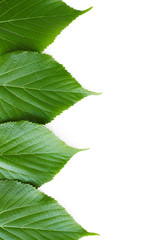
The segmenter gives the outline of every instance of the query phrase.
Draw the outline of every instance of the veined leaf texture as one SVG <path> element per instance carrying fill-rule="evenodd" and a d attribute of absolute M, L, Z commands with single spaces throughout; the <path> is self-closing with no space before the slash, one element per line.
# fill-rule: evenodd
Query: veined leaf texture
<path fill-rule="evenodd" d="M 82 11 L 76 10 L 70 7 L 60 0 L 0 0 L 0 54 L 5 54 L 3 53 L 19 50 L 37 51 L 40 52 L 53 42 L 57 35 L 75 19 L 87 11 Z"/>
<path fill-rule="evenodd" d="M 39 123 L 47 123 L 54 119 L 59 114 L 83 98 L 96 93 L 94 93 L 89 91 L 81 87 L 81 85 L 65 70 L 63 66 L 56 62 L 51 56 L 44 54 L 33 52 L 15 52 L 4 55 L 0 57 L 0 122 L 27 120 Z"/>
<path fill-rule="evenodd" d="M 63 240 L 77 240 L 82 237 L 92 235 L 96 235 L 93 233 L 89 233 L 73 220 L 73 218 L 53 199 L 47 196 L 28 184 L 20 183 L 20 182 L 5 180 L 7 181 L 0 181 L 0 191 L 1 195 L 0 200 L 0 239 L 7 240 Z"/>
<path fill-rule="evenodd" d="M 8 123 L 0 124 L 0 179 L 16 179 L 25 182 L 31 183 L 36 186 L 40 186 L 46 182 L 50 181 L 61 169 L 73 155 L 80 151 L 80 150 L 73 148 L 68 146 L 57 137 L 49 130 L 44 126 L 28 122 L 10 122 Z"/>
<path fill-rule="evenodd" d="M 88 232 L 83 228 L 53 199 L 42 193 L 36 188 L 49 181 L 60 171 L 72 156 L 81 150 L 69 146 L 62 141 L 43 125 L 51 121 L 58 115 L 82 99 L 90 95 L 96 95 L 96 93 L 86 90 L 67 72 L 63 66 L 54 60 L 51 56 L 41 53 L 45 48 L 55 40 L 56 36 L 76 18 L 89 10 L 81 11 L 73 9 L 61 0 L 0 0 L 0 56 L 0 89 L 0 240 L 77 240 L 85 236 L 97 235 Z"/>

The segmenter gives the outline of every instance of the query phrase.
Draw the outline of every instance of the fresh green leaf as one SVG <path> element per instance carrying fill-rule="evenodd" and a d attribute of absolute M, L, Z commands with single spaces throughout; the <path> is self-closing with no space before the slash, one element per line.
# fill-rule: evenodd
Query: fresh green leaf
<path fill-rule="evenodd" d="M 44 126 L 28 122 L 8 122 L 0 125 L 0 179 L 15 179 L 19 180 L 23 182 L 29 182 L 36 186 L 39 186 L 48 181 L 52 179 L 61 169 L 73 155 L 81 150 L 76 149 L 68 146 L 57 137 L 48 129 Z"/>
<path fill-rule="evenodd" d="M 5 54 L 3 53 L 19 50 L 30 50 L 43 51 L 47 46 L 53 42 L 57 35 L 75 19 L 90 9 L 83 11 L 76 10 L 70 7 L 60 0 L 0 0 L 0 54 Z"/>
<path fill-rule="evenodd" d="M 49 122 L 63 111 L 67 109 L 78 101 L 89 95 L 95 94 L 86 90 L 66 71 L 63 66 L 56 62 L 51 56 L 39 53 L 31 52 L 17 52 L 15 53 L 11 53 L 0 57 L 0 122 L 23 120 L 27 120 L 39 123 L 45 123 Z"/>
<path fill-rule="evenodd" d="M 0 181 L 0 240 L 23 240 L 21 239 L 29 240 L 77 240 L 82 237 L 96 234 L 89 233 L 73 220 L 73 218 L 53 199 L 47 196 L 36 189 L 30 185 L 14 181 Z"/>

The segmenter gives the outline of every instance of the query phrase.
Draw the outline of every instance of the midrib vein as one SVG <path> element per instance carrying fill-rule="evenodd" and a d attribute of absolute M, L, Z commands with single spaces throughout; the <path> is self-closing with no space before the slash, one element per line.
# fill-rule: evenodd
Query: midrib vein
<path fill-rule="evenodd" d="M 61 230 L 55 230 L 57 229 L 52 230 L 48 229 L 35 228 L 23 227 L 9 226 L 2 226 L 4 225 L 0 226 L 0 228 L 4 229 L 7 228 L 23 229 L 36 230 L 44 231 L 51 232 L 58 232 L 62 233 L 60 232 L 67 233 L 78 233 L 78 234 L 81 232 L 75 231 L 69 231 L 63 230 L 65 231 Z"/>
<path fill-rule="evenodd" d="M 69 92 L 74 93 L 83 93 L 83 91 L 76 91 L 72 90 L 74 91 L 68 89 L 64 90 L 50 89 L 46 89 L 42 88 L 44 89 L 32 88 L 20 86 L 17 86 L 3 85 L 0 84 L 0 87 L 3 87 L 7 89 L 8 88 L 16 88 L 26 90 L 43 91 L 41 92 L 45 91 L 43 92 L 47 91 L 45 92 L 62 92 L 67 93 Z"/>
<path fill-rule="evenodd" d="M 0 24 L 13 22 L 20 21 L 30 20 L 34 19 L 49 18 L 61 17 L 68 16 L 73 16 L 73 14 L 62 14 L 64 15 L 59 15 L 45 16 L 30 17 L 16 19 L 12 19 L 0 21 Z"/>

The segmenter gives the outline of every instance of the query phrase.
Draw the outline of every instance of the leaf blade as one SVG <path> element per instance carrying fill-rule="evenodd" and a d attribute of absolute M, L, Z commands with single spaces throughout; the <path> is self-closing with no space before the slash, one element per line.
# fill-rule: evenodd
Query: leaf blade
<path fill-rule="evenodd" d="M 89 233 L 78 224 L 74 220 L 55 200 L 47 196 L 36 189 L 30 185 L 14 181 L 0 181 L 0 221 L 0 238 L 10 240 L 24 239 L 29 240 L 33 238 L 39 240 L 43 239 L 70 240 L 77 240 L 82 237 L 96 234 Z"/>
<path fill-rule="evenodd" d="M 5 1 L 1 0 L 0 3 L 0 54 L 13 51 L 22 50 L 42 51 L 55 40 L 56 36 L 60 34 L 60 32 L 79 16 L 87 11 L 82 11 L 76 10 L 70 7 L 61 0 L 28 0 L 18 1 L 20 0 Z"/>
<path fill-rule="evenodd" d="M 11 122 L 0 125 L 0 137 L 1 141 L 0 146 L 0 179 L 13 179 L 19 180 L 23 182 L 27 182 L 31 183 L 36 186 L 40 186 L 45 183 L 52 179 L 64 166 L 69 160 L 75 154 L 81 150 L 74 148 L 67 145 L 57 137 L 49 130 L 44 126 L 24 121 L 21 122 Z"/>
<path fill-rule="evenodd" d="M 0 123 L 11 121 L 27 120 L 32 122 L 43 123 L 47 123 L 54 119 L 58 115 L 85 97 L 95 94 L 83 88 L 82 88 L 80 84 L 66 71 L 64 67 L 55 61 L 51 56 L 34 52 L 14 52 L 0 57 Z"/>

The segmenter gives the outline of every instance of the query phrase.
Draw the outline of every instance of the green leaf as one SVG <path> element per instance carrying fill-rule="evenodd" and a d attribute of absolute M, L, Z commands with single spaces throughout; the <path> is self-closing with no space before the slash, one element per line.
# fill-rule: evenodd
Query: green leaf
<path fill-rule="evenodd" d="M 3 53 L 19 50 L 30 50 L 43 51 L 47 46 L 53 42 L 57 35 L 75 19 L 90 9 L 81 12 L 70 7 L 60 0 L 0 0 L 0 54 L 5 54 Z"/>
<path fill-rule="evenodd" d="M 0 57 L 0 122 L 23 120 L 27 120 L 39 123 L 46 123 L 51 121 L 56 116 L 73 105 L 78 101 L 89 95 L 95 94 L 86 90 L 66 71 L 63 66 L 56 62 L 51 56 L 34 52 L 18 52 L 14 53 L 10 53 Z"/>
<path fill-rule="evenodd" d="M 44 126 L 28 122 L 8 122 L 10 123 L 1 124 L 0 127 L 0 179 L 15 179 L 19 180 L 23 182 L 29 182 L 36 186 L 39 186 L 48 181 L 52 179 L 61 169 L 73 155 L 81 150 L 69 147 Z"/>
<path fill-rule="evenodd" d="M 0 181 L 0 240 L 23 240 L 21 239 L 29 240 L 77 240 L 83 236 L 96 235 L 92 233 L 89 233 L 73 220 L 73 218 L 53 199 L 47 196 L 36 189 L 30 185 L 14 181 Z"/>

